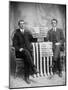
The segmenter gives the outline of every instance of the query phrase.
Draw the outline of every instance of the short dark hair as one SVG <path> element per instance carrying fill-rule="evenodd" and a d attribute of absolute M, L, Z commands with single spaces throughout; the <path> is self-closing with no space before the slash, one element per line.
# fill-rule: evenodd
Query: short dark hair
<path fill-rule="evenodd" d="M 57 19 L 52 19 L 51 22 L 52 24 L 52 21 L 56 21 L 56 24 L 58 22 Z"/>
<path fill-rule="evenodd" d="M 20 24 L 20 22 L 24 22 L 24 20 L 19 20 L 18 23 L 19 26 Z"/>

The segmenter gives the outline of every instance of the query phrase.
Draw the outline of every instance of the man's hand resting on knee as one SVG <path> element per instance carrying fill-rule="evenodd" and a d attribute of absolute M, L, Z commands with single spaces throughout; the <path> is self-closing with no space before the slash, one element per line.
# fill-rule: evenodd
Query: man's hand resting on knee
<path fill-rule="evenodd" d="M 22 48 L 20 48 L 19 51 L 21 52 L 25 49 Z"/>
<path fill-rule="evenodd" d="M 59 42 L 58 42 L 54 44 L 57 45 L 57 46 L 62 44 Z"/>

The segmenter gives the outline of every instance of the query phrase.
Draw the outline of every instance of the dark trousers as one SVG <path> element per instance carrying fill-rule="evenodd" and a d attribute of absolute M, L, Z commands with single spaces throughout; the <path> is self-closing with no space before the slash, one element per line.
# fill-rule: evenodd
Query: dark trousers
<path fill-rule="evenodd" d="M 54 64 L 53 68 L 53 72 L 59 71 L 60 74 L 62 70 L 60 58 L 60 50 L 61 46 L 57 45 L 58 46 L 54 46 L 53 49 L 54 56 L 53 59 L 53 66 Z"/>
<path fill-rule="evenodd" d="M 26 49 L 25 49 L 21 52 L 17 51 L 16 54 L 16 56 L 22 58 L 24 63 L 24 74 L 25 78 L 29 77 L 29 75 L 31 75 L 35 73 L 36 72 L 36 68 L 33 62 L 32 55 L 33 54 L 29 53 L 31 52 Z"/>

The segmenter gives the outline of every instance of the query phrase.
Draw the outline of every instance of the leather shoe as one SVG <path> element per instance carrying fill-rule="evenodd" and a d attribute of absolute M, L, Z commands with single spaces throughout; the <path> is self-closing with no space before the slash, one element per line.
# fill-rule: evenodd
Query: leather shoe
<path fill-rule="evenodd" d="M 32 82 L 28 79 L 30 78 L 26 78 L 25 80 L 27 84 L 30 84 Z"/>

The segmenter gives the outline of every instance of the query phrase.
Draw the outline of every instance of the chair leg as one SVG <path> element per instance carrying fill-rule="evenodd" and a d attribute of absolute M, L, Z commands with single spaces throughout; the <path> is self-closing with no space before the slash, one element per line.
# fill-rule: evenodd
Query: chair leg
<path fill-rule="evenodd" d="M 15 75 L 15 79 L 17 76 L 17 75 L 18 69 L 17 71 L 18 68 L 16 64 Z"/>

